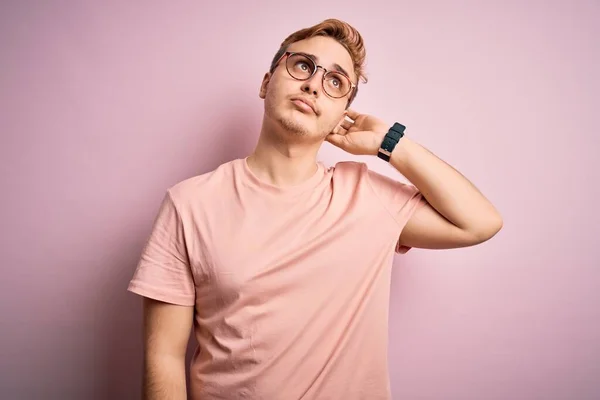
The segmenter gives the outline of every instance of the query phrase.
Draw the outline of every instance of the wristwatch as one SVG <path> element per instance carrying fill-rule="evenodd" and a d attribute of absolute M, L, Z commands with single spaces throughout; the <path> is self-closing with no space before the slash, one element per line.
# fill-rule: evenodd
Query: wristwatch
<path fill-rule="evenodd" d="M 396 122 L 390 129 L 384 138 L 379 150 L 377 156 L 389 163 L 391 156 L 391 154 L 397 144 L 404 135 L 405 126 L 401 124 Z"/>

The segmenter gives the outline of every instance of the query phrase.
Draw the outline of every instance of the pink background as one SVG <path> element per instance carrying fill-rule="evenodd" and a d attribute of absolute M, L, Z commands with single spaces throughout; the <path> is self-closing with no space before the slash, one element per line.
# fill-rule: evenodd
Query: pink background
<path fill-rule="evenodd" d="M 600 109 L 600 7 L 598 2 L 497 2 L 479 2 L 348 2 L 309 2 L 305 8 L 286 10 L 290 2 L 248 2 L 154 1 L 66 2 L 3 1 L 0 7 L 0 78 L 1 296 L 0 395 L 6 399 L 133 399 L 139 396 L 141 366 L 140 299 L 125 290 L 165 189 L 181 179 L 214 169 L 217 165 L 252 152 L 259 131 L 263 108 L 257 89 L 273 55 L 286 34 L 332 16 L 355 24 L 367 42 L 369 83 L 362 87 L 354 108 L 408 125 L 407 133 L 465 174 L 496 204 L 505 218 L 505 227 L 493 240 L 475 248 L 448 251 L 415 251 L 396 259 L 390 320 L 390 371 L 395 399 L 450 400 L 590 400 L 600 398 L 600 269 L 598 191 L 600 180 L 598 113 Z M 328 164 L 345 159 L 366 160 L 375 170 L 398 177 L 394 170 L 376 158 L 353 157 L 325 143 L 319 157 Z"/>

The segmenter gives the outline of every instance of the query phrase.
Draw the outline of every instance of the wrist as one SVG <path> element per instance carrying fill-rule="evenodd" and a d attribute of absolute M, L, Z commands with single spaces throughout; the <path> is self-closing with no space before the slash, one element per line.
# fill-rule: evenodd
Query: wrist
<path fill-rule="evenodd" d="M 370 149 L 372 149 L 369 153 L 369 155 L 377 156 L 381 147 L 383 141 L 387 133 L 387 131 L 383 132 L 376 132 L 374 136 L 374 142 Z"/>

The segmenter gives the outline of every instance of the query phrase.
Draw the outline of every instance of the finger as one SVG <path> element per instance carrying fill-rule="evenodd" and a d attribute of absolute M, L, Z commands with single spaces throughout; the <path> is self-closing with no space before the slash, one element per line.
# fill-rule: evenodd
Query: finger
<path fill-rule="evenodd" d="M 342 128 L 344 128 L 346 130 L 350 129 L 352 127 L 353 123 L 353 122 L 347 120 L 343 120 L 341 124 L 340 124 Z"/>
<path fill-rule="evenodd" d="M 333 130 L 332 132 L 333 134 L 342 135 L 342 136 L 346 134 L 347 132 L 347 130 L 342 127 L 343 126 L 337 125 Z"/>
<path fill-rule="evenodd" d="M 349 108 L 347 110 L 347 116 L 351 118 L 352 120 L 356 120 L 356 119 L 360 114 L 354 110 Z"/>

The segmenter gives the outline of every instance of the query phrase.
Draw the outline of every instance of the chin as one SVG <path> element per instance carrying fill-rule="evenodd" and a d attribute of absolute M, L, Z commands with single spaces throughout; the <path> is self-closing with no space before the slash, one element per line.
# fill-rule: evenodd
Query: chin
<path fill-rule="evenodd" d="M 305 124 L 292 118 L 283 118 L 279 120 L 280 126 L 286 131 L 292 134 L 303 136 L 311 134 L 311 129 Z"/>
<path fill-rule="evenodd" d="M 277 112 L 272 116 L 274 121 L 284 130 L 292 134 L 299 135 L 308 135 L 315 129 L 310 126 L 313 125 L 307 122 L 303 115 L 299 115 L 295 110 L 290 111 L 286 110 L 283 112 Z"/>
<path fill-rule="evenodd" d="M 305 136 L 316 137 L 318 132 L 316 124 L 316 116 L 304 113 L 293 106 L 289 107 L 285 104 L 280 103 L 276 106 L 266 107 L 265 112 L 266 116 L 270 119 L 284 131 L 289 135 L 297 136 Z"/>

